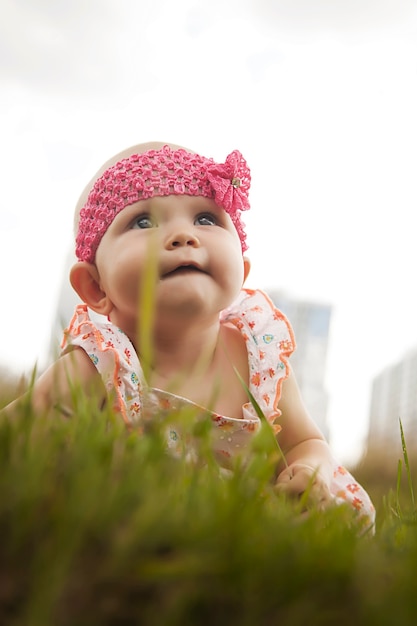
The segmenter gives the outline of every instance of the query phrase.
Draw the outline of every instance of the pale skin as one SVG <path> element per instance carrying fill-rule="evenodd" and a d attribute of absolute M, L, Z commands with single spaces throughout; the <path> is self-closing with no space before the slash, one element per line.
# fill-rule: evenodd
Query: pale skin
<path fill-rule="evenodd" d="M 220 414 L 241 419 L 247 396 L 235 372 L 235 367 L 247 384 L 249 379 L 248 360 L 244 339 L 236 328 L 219 322 L 219 314 L 235 300 L 250 271 L 250 260 L 242 255 L 239 237 L 227 213 L 211 200 L 203 197 L 173 195 L 144 200 L 125 208 L 117 215 L 100 242 L 94 263 L 78 262 L 71 269 L 70 278 L 73 288 L 90 309 L 107 317 L 128 335 L 140 357 L 140 296 L 146 263 L 152 251 L 156 264 L 155 309 L 152 340 L 152 361 L 149 365 L 149 384 L 185 397 Z M 329 487 L 332 476 L 332 458 L 329 446 L 306 410 L 294 375 L 291 370 L 288 378 L 284 381 L 279 405 L 281 430 L 278 436 L 288 467 L 277 467 L 276 489 L 298 497 L 309 487 L 309 500 L 323 506 L 331 501 Z M 69 381 L 78 381 L 89 395 L 95 394 L 100 406 L 106 402 L 106 394 L 100 375 L 84 350 L 77 348 L 62 356 L 39 377 L 33 388 L 31 401 L 36 412 L 53 415 L 70 415 L 74 409 Z M 103 166 L 95 178 L 110 165 L 131 154 L 162 147 L 163 143 L 151 143 L 133 147 L 117 155 Z M 9 404 L 3 412 L 12 415 L 21 399 Z M 91 183 L 80 198 L 76 213 L 84 203 Z"/>

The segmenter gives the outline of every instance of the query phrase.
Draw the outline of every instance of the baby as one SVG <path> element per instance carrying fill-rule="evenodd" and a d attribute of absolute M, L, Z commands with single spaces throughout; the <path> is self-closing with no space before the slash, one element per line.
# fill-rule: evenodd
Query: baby
<path fill-rule="evenodd" d="M 36 381 L 31 399 L 35 411 L 71 415 L 74 411 L 71 381 L 78 381 L 85 393 L 95 396 L 100 406 L 111 400 L 129 428 L 140 430 L 144 422 L 163 412 L 170 414 L 187 405 L 211 417 L 215 452 L 224 466 L 235 454 L 243 454 L 259 425 L 259 418 L 247 394 L 248 387 L 274 431 L 287 463 L 277 468 L 276 489 L 298 497 L 308 489 L 310 499 L 322 507 L 332 502 L 347 502 L 373 525 L 375 512 L 368 495 L 346 470 L 335 462 L 327 442 L 306 409 L 288 359 L 295 347 L 291 325 L 263 291 L 243 288 L 250 269 L 242 211 L 249 209 L 250 170 L 241 154 L 234 150 L 222 164 L 173 144 L 151 143 L 132 147 L 107 162 L 88 185 L 79 202 L 76 213 L 76 261 L 70 272 L 70 282 L 82 301 L 65 333 L 62 356 Z M 90 319 L 88 309 L 108 318 L 107 324 Z M 175 445 L 181 434 L 171 427 L 168 445 Z M 147 313 L 150 299 L 154 307 L 151 319 Z"/>

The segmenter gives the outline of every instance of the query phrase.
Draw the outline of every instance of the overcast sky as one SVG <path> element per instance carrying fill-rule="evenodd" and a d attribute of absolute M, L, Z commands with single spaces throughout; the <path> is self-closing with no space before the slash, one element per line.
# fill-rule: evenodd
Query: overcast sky
<path fill-rule="evenodd" d="M 0 11 L 0 160 L 2 188 L 0 238 L 2 344 L 0 350 L 0 365 L 19 371 L 44 363 L 59 291 L 71 247 L 73 208 L 81 190 L 97 168 L 113 154 L 134 143 L 152 140 L 173 141 L 221 161 L 236 147 L 244 154 L 252 170 L 252 210 L 246 217 L 253 270 L 248 286 L 283 289 L 288 295 L 332 304 L 333 316 L 327 383 L 331 402 L 329 418 L 334 450 L 347 460 L 360 451 L 367 431 L 370 386 L 373 376 L 417 345 L 417 299 L 415 295 L 415 230 L 417 151 L 417 3 L 413 0 L 181 0 L 74 0 L 70 1 L 2 0 Z"/>

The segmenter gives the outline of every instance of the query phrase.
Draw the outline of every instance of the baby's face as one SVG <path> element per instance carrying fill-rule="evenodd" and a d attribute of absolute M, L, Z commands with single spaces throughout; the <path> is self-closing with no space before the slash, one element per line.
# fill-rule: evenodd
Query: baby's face
<path fill-rule="evenodd" d="M 113 304 L 112 319 L 122 327 L 137 323 L 138 307 L 148 272 L 155 271 L 155 309 L 159 321 L 169 321 L 180 315 L 182 319 L 199 317 L 209 320 L 232 303 L 240 291 L 248 270 L 248 264 L 242 256 L 240 239 L 228 214 L 208 198 L 183 195 L 171 195 L 140 201 L 125 208 L 118 214 L 104 235 L 97 250 L 95 263 L 100 277 L 101 286 Z"/>

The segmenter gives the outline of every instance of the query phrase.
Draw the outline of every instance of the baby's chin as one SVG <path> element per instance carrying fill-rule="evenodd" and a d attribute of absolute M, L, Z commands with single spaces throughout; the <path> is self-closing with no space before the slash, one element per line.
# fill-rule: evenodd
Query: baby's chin
<path fill-rule="evenodd" d="M 217 301 L 217 298 L 210 295 L 209 278 L 203 274 L 189 273 L 186 277 L 181 275 L 169 277 L 160 283 L 160 287 L 155 308 L 158 321 L 164 322 L 165 321 L 170 325 L 174 321 L 186 324 L 196 321 L 203 321 L 219 314 L 222 309 L 230 303 Z"/>

